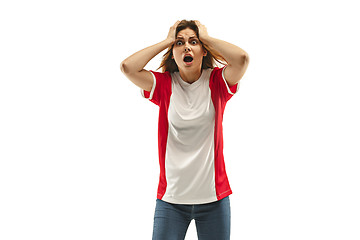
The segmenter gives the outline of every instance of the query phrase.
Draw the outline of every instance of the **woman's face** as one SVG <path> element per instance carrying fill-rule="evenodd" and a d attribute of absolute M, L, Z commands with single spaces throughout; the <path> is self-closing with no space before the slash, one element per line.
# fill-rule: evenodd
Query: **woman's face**
<path fill-rule="evenodd" d="M 189 28 L 187 28 L 182 30 L 177 34 L 173 49 L 173 56 L 176 63 L 179 69 L 185 71 L 189 69 L 201 69 L 202 64 L 203 56 L 206 56 L 206 50 L 202 46 L 199 40 L 196 35 L 195 31 Z"/>

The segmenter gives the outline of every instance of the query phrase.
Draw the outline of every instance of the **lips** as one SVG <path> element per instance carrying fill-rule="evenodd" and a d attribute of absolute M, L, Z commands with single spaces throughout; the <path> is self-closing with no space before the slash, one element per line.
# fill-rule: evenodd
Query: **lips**
<path fill-rule="evenodd" d="M 186 54 L 183 59 L 183 61 L 187 64 L 191 64 L 193 60 L 193 56 L 189 55 L 191 54 Z"/>

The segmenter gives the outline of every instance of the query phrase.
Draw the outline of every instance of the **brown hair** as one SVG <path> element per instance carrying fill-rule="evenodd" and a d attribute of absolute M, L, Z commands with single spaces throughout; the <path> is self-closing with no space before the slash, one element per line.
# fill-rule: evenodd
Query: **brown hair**
<path fill-rule="evenodd" d="M 227 63 L 225 59 L 216 51 L 200 41 L 203 48 L 207 51 L 207 55 L 203 57 L 202 66 L 201 68 L 204 69 L 213 68 L 217 66 L 216 63 L 217 62 L 221 64 L 226 65 Z M 174 45 L 170 46 L 172 47 L 169 47 L 167 52 L 163 55 L 163 59 L 158 69 L 162 68 L 163 73 L 164 72 L 168 71 L 171 73 L 178 71 L 179 71 L 178 67 L 174 59 L 172 59 L 173 53 L 172 53 Z M 193 30 L 196 34 L 196 35 L 199 39 L 199 33 L 198 28 L 195 22 L 196 21 L 190 20 L 191 21 L 186 20 L 182 20 L 178 25 L 176 29 L 176 33 L 175 36 L 178 36 L 177 35 L 181 30 L 189 28 Z"/>

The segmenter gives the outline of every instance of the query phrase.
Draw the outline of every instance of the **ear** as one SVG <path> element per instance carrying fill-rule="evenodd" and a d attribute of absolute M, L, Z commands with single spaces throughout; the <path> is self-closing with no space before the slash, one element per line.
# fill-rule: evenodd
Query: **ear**
<path fill-rule="evenodd" d="M 204 48 L 204 51 L 203 56 L 207 56 L 207 52 Z"/>

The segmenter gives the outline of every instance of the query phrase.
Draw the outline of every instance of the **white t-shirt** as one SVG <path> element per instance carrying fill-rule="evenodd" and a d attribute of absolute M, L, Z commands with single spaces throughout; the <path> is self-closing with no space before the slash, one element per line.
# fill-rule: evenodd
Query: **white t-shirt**
<path fill-rule="evenodd" d="M 151 92 L 142 91 L 143 96 L 160 107 L 158 132 L 159 148 L 160 178 L 157 198 L 167 202 L 178 204 L 200 204 L 212 202 L 222 199 L 232 193 L 226 174 L 223 152 L 222 118 L 226 103 L 238 89 L 239 84 L 229 87 L 223 76 L 223 68 L 216 68 L 212 69 L 204 69 L 199 79 L 191 84 L 184 81 L 180 76 L 179 72 L 169 73 L 152 72 L 154 79 L 154 83 Z"/>

